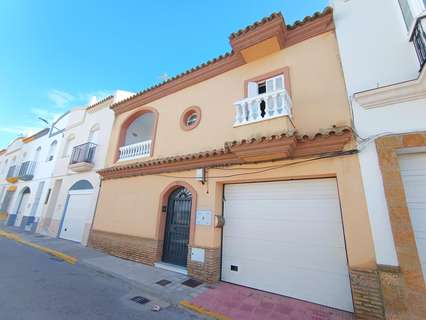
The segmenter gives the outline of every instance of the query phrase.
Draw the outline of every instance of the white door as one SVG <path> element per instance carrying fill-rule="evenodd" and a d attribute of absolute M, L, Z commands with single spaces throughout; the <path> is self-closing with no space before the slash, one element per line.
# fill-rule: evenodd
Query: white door
<path fill-rule="evenodd" d="M 222 258 L 222 280 L 233 283 L 279 294 L 348 311 L 353 311 L 353 306 L 338 193 L 335 179 L 315 179 L 278 182 L 236 184 L 224 186 L 224 218 Z"/>
<path fill-rule="evenodd" d="M 25 192 L 27 193 L 22 194 L 22 197 L 19 204 L 18 203 L 17 214 L 15 224 L 15 226 L 20 226 L 21 223 L 30 197 L 30 192 Z"/>
<path fill-rule="evenodd" d="M 65 212 L 61 230 L 60 235 L 61 238 L 78 242 L 81 242 L 83 237 L 84 231 L 86 224 L 90 223 L 91 216 L 93 211 L 94 200 L 94 194 L 93 190 L 76 190 L 74 191 L 70 191 Z"/>
<path fill-rule="evenodd" d="M 399 156 L 400 164 L 400 170 L 404 185 L 407 204 L 414 233 L 418 252 L 422 266 L 424 281 L 426 277 L 426 153 L 419 153 L 417 154 L 407 154 Z"/>

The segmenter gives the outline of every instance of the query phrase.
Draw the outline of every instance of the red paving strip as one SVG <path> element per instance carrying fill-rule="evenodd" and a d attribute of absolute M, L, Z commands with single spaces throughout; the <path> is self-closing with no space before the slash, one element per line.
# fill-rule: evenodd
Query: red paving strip
<path fill-rule="evenodd" d="M 353 313 L 341 311 L 331 308 L 294 299 L 239 286 L 225 283 L 221 283 L 211 288 L 192 299 L 190 303 L 198 307 L 224 316 L 236 320 L 336 320 L 355 320 Z"/>

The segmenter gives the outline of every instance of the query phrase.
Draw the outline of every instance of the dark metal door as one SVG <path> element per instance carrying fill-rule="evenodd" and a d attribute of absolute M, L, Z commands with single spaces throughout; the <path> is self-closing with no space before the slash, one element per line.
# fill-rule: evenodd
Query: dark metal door
<path fill-rule="evenodd" d="M 169 263 L 181 266 L 186 267 L 187 263 L 188 248 L 189 236 L 190 220 L 192 201 L 192 194 L 186 189 L 182 187 L 176 190 L 169 196 L 167 208 L 167 214 L 165 230 L 165 235 L 163 251 L 163 261 Z"/>

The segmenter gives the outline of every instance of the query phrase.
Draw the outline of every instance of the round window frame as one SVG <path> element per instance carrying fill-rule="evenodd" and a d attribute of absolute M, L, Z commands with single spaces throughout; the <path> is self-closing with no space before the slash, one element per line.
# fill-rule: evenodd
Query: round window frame
<path fill-rule="evenodd" d="M 184 110 L 184 111 L 181 116 L 180 120 L 180 124 L 181 128 L 185 131 L 189 131 L 195 129 L 199 124 L 201 120 L 201 109 L 197 106 L 191 106 Z M 188 118 L 194 113 L 197 115 L 197 119 L 193 124 L 188 126 L 187 123 Z"/>

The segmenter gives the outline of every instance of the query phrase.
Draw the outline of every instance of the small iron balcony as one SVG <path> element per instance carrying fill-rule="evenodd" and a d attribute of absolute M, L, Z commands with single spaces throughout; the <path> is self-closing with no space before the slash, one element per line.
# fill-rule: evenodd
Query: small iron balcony
<path fill-rule="evenodd" d="M 6 176 L 6 180 L 11 183 L 13 183 L 17 182 L 18 178 L 19 169 L 16 165 L 12 165 L 14 166 L 9 167 L 8 172 Z"/>
<path fill-rule="evenodd" d="M 423 16 L 417 20 L 412 36 L 411 40 L 413 43 L 419 60 L 420 66 L 420 71 L 422 70 L 426 62 L 426 35 L 425 31 L 426 27 L 426 16 Z"/>
<path fill-rule="evenodd" d="M 27 161 L 22 163 L 19 169 L 18 177 L 20 180 L 27 181 L 32 180 L 34 175 L 36 164 L 36 162 L 34 161 Z"/>
<path fill-rule="evenodd" d="M 71 170 L 78 172 L 90 170 L 94 167 L 94 161 L 95 153 L 97 145 L 93 143 L 89 142 L 88 143 L 82 144 L 74 147 L 71 155 L 69 164 Z"/>

